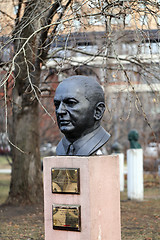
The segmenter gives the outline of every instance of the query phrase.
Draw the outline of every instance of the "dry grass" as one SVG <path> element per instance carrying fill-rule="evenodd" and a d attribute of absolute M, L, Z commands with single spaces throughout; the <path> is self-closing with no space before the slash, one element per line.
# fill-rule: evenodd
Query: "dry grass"
<path fill-rule="evenodd" d="M 11 169 L 11 167 L 8 162 L 7 159 L 11 162 L 11 161 L 10 157 L 4 156 L 0 156 L 0 169 Z"/>
<path fill-rule="evenodd" d="M 10 178 L 10 174 L 0 174 L 0 204 L 4 203 L 8 195 L 9 190 Z"/>

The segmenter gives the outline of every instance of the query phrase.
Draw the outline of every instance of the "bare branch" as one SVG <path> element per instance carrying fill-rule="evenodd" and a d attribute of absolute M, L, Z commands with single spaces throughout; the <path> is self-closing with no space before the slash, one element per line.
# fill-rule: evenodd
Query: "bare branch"
<path fill-rule="evenodd" d="M 13 20 L 15 19 L 8 14 L 0 9 L 0 13 L 1 13 L 6 16 L 12 20 Z"/>

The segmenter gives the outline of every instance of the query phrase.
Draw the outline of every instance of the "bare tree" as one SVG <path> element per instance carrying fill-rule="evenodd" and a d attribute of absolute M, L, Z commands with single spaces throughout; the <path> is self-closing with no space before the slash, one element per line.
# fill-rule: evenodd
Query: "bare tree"
<path fill-rule="evenodd" d="M 15 24 L 11 39 L 9 41 L 14 45 L 14 53 L 8 74 L 13 74 L 14 79 L 13 96 L 13 106 L 12 141 L 14 146 L 12 149 L 13 164 L 12 165 L 12 173 L 10 189 L 8 200 L 8 203 L 33 203 L 42 201 L 42 181 L 41 166 L 39 150 L 39 140 L 38 117 L 39 89 L 41 66 L 45 53 L 44 49 L 47 39 L 48 32 L 50 28 L 52 20 L 60 4 L 59 1 L 52 4 L 51 1 L 26 1 L 28 2 L 18 1 L 18 7 L 17 16 L 15 20 Z M 7 75 L 3 82 L 4 87 L 6 90 Z M 57 25 L 53 25 L 52 34 L 56 29 Z"/>

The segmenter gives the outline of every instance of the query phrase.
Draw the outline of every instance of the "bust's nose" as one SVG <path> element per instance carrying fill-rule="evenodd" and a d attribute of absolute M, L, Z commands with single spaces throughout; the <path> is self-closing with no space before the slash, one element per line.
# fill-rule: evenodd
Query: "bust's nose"
<path fill-rule="evenodd" d="M 56 110 L 57 114 L 61 115 L 62 114 L 66 114 L 66 108 L 64 103 L 62 101 L 59 105 L 58 109 Z"/>

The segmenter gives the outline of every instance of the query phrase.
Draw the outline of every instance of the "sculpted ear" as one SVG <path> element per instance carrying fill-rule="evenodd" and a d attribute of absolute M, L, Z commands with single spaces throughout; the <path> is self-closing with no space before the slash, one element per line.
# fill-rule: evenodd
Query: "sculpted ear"
<path fill-rule="evenodd" d="M 99 102 L 99 104 L 98 102 L 95 108 L 94 115 L 95 120 L 97 121 L 101 120 L 101 119 L 103 116 L 105 109 L 105 104 L 103 102 Z"/>

